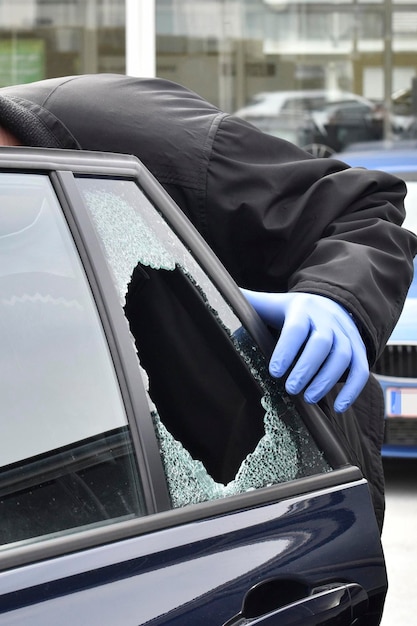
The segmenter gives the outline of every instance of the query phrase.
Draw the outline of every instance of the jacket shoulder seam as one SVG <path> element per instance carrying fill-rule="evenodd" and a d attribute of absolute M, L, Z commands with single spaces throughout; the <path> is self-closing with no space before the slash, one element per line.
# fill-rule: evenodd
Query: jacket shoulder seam
<path fill-rule="evenodd" d="M 208 176 L 209 167 L 215 138 L 222 122 L 229 114 L 223 112 L 219 112 L 214 116 L 204 143 L 203 150 L 204 160 L 201 161 L 200 166 L 202 180 L 203 198 L 199 212 L 200 223 L 202 228 L 202 233 L 206 240 L 209 240 L 208 224 L 207 218 Z"/>

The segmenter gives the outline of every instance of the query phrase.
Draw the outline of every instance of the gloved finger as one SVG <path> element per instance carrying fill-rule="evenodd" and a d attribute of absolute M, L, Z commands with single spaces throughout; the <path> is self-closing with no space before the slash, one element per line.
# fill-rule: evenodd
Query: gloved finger
<path fill-rule="evenodd" d="M 306 316 L 299 317 L 295 316 L 289 316 L 285 319 L 280 336 L 270 359 L 269 370 L 272 376 L 276 377 L 280 377 L 284 375 L 293 362 L 298 353 L 310 334 L 310 319 Z"/>
<path fill-rule="evenodd" d="M 350 357 L 347 361 L 343 354 L 339 354 L 338 345 L 341 343 L 336 341 L 332 328 L 325 324 L 322 328 L 314 328 L 303 350 L 286 381 L 286 388 L 289 393 L 294 394 L 300 393 L 305 387 L 311 383 L 313 379 L 316 381 L 316 394 L 321 395 L 321 379 L 316 377 L 323 367 L 327 364 L 326 372 L 328 377 L 336 383 L 339 377 L 335 380 L 337 373 L 333 373 L 332 369 L 339 359 L 343 359 L 346 368 L 350 361 Z M 332 353 L 332 359 L 328 360 Z"/>
<path fill-rule="evenodd" d="M 328 393 L 339 380 L 344 373 L 349 367 L 352 361 L 352 349 L 348 337 L 342 335 L 338 337 L 337 346 L 334 345 L 323 366 L 319 371 L 317 375 L 306 389 L 304 395 L 305 401 L 312 404 L 317 402 Z"/>
<path fill-rule="evenodd" d="M 336 398 L 334 405 L 335 411 L 340 412 L 345 412 L 357 398 L 368 380 L 369 376 L 369 366 L 366 354 L 366 349 L 361 340 L 360 339 L 362 345 L 357 345 L 355 349 L 352 352 L 352 359 L 349 373 L 346 382 Z"/>
<path fill-rule="evenodd" d="M 349 369 L 348 378 L 335 402 L 335 410 L 342 412 L 350 406 L 359 394 L 369 377 L 369 370 L 365 347 L 356 324 L 347 311 L 339 304 L 322 296 L 300 293 L 263 293 L 242 289 L 242 292 L 264 320 L 269 324 L 279 329 L 282 325 L 281 334 L 270 361 L 270 373 L 277 377 L 283 376 L 294 361 L 304 344 L 306 349 L 310 333 L 319 326 L 331 328 L 335 338 L 333 347 L 325 356 L 326 348 L 309 351 L 312 362 L 308 367 L 303 360 L 303 349 L 301 364 L 296 363 L 301 380 L 296 380 L 292 388 L 290 378 L 290 389 L 297 389 L 304 384 L 309 385 L 308 377 L 316 386 L 312 387 L 313 396 L 310 395 L 311 388 L 307 396 L 311 400 L 320 397 L 337 382 L 345 369 Z M 350 361 L 348 351 L 345 336 L 350 344 Z M 317 381 L 313 375 L 317 371 Z"/>

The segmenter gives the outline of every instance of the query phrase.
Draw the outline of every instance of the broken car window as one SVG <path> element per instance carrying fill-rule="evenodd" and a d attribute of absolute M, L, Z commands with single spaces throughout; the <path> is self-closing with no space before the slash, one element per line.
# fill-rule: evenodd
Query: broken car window
<path fill-rule="evenodd" d="M 78 177 L 77 182 L 95 225 L 129 324 L 144 377 L 173 507 L 177 507 L 235 494 L 331 470 L 280 382 L 270 378 L 265 358 L 239 320 L 193 256 L 172 230 L 147 197 L 133 181 Z"/>

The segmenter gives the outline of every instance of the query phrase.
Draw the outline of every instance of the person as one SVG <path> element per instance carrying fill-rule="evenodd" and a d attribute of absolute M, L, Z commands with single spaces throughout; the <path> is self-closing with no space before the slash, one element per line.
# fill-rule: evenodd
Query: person
<path fill-rule="evenodd" d="M 384 410 L 381 388 L 368 369 L 376 362 L 398 319 L 412 278 L 417 236 L 403 228 L 405 185 L 401 180 L 384 172 L 352 168 L 338 160 L 315 158 L 288 142 L 266 134 L 248 123 L 221 110 L 187 88 L 164 79 L 136 78 L 122 75 L 100 74 L 62 77 L 0 89 L 0 124 L 10 144 L 135 154 L 153 174 L 205 238 L 254 307 L 269 325 L 281 331 L 269 366 L 272 376 L 287 376 L 286 387 L 290 394 L 303 393 L 307 402 L 318 403 L 340 433 L 352 462 L 361 468 L 370 485 L 377 520 L 381 530 L 384 512 L 384 486 L 380 450 L 383 436 Z"/>
<path fill-rule="evenodd" d="M 9 131 L 7 129 L 3 128 L 0 125 L 0 146 L 14 146 L 21 145 L 20 141 Z"/>

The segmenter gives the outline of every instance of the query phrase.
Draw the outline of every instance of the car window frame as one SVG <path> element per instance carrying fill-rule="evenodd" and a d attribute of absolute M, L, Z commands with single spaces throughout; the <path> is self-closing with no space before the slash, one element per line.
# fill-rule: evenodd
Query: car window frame
<path fill-rule="evenodd" d="M 125 409 L 130 430 L 148 514 L 170 509 L 170 502 L 164 474 L 145 391 L 140 374 L 137 359 L 111 274 L 90 216 L 85 206 L 83 199 L 76 186 L 73 173 L 68 171 L 55 171 L 50 174 L 51 181 L 70 229 L 88 280 L 108 344 Z"/>
<path fill-rule="evenodd" d="M 0 571 L 10 567 L 96 546 L 169 527 L 278 501 L 305 494 L 364 480 L 360 470 L 349 463 L 347 456 L 331 425 L 318 406 L 306 405 L 301 397 L 295 397 L 294 401 L 312 435 L 325 451 L 326 457 L 335 469 L 328 473 L 315 475 L 226 498 L 187 506 L 181 509 L 171 509 L 165 477 L 136 354 L 114 283 L 89 214 L 75 181 L 75 175 L 102 176 L 135 181 L 149 198 L 160 210 L 174 231 L 198 260 L 201 266 L 252 335 L 266 356 L 270 355 L 275 344 L 274 338 L 254 310 L 248 303 L 223 266 L 196 230 L 150 173 L 136 158 L 125 155 L 28 148 L 1 148 L 0 153 L 0 171 L 9 171 L 48 174 L 71 231 L 87 276 L 108 342 L 126 409 L 145 497 L 148 505 L 148 515 L 131 520 L 112 523 L 105 527 L 83 530 L 26 546 L 13 548 L 0 555 Z"/>

